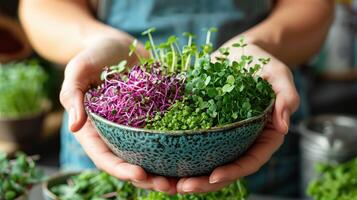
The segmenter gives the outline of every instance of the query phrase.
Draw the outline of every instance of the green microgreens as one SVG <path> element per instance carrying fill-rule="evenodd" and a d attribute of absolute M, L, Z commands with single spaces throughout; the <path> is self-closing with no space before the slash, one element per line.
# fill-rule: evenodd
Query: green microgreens
<path fill-rule="evenodd" d="M 205 43 L 199 47 L 193 42 L 194 36 L 190 33 L 186 33 L 182 34 L 187 38 L 187 43 L 180 49 L 178 43 L 178 38 L 175 36 L 170 36 L 167 41 L 155 46 L 152 34 L 156 29 L 151 28 L 141 34 L 148 36 L 148 40 L 145 44 L 145 48 L 150 51 L 150 58 L 144 59 L 137 55 L 142 66 L 149 68 L 155 63 L 159 63 L 161 72 L 165 75 L 173 75 L 182 74 L 185 78 L 185 90 L 184 99 L 175 103 L 164 113 L 158 113 L 154 119 L 147 119 L 147 123 L 146 128 L 164 130 L 177 130 L 206 129 L 246 119 L 261 114 L 271 102 L 275 95 L 270 84 L 257 75 L 264 65 L 269 64 L 270 58 L 260 58 L 256 61 L 252 55 L 245 55 L 244 48 L 248 45 L 243 37 L 231 46 L 225 47 L 219 49 L 219 54 L 216 58 L 217 62 L 211 62 L 211 54 L 213 47 L 211 40 L 212 33 L 216 32 L 217 28 L 211 28 L 207 31 Z M 122 63 L 111 67 L 112 73 L 121 73 L 125 68 L 126 63 Z M 239 60 L 230 61 L 231 51 L 241 51 L 242 53 Z M 130 55 L 136 54 L 137 41 L 135 39 L 133 43 L 130 47 Z"/>
<path fill-rule="evenodd" d="M 208 41 L 215 29 L 210 29 L 207 34 L 206 42 L 202 47 L 199 53 L 192 42 L 192 36 L 188 34 L 188 45 L 184 47 L 183 56 L 185 63 L 190 63 L 190 56 L 195 56 L 195 63 L 193 67 L 184 67 L 186 74 L 185 99 L 174 104 L 165 115 L 158 114 L 154 119 L 148 119 L 148 123 L 146 128 L 160 130 L 180 130 L 207 129 L 212 127 L 226 124 L 252 117 L 262 113 L 267 107 L 275 96 L 271 86 L 267 81 L 256 75 L 259 70 L 265 65 L 269 63 L 270 58 L 259 58 L 255 64 L 253 56 L 244 54 L 244 49 L 247 45 L 242 38 L 231 47 L 219 48 L 220 55 L 216 57 L 217 62 L 211 62 L 210 53 L 212 49 L 212 44 Z M 231 48 L 237 48 L 243 52 L 239 60 L 231 62 L 229 58 L 230 54 Z"/>
<path fill-rule="evenodd" d="M 116 200 L 189 200 L 213 200 L 217 199 L 234 200 L 246 200 L 248 195 L 246 187 L 242 181 L 238 181 L 216 192 L 204 194 L 169 195 L 161 192 L 152 191 L 148 191 L 134 187 L 131 183 L 121 181 L 116 178 L 111 176 L 107 173 L 98 171 L 98 172 L 85 171 L 77 175 L 72 176 L 68 178 L 67 183 L 60 183 L 49 188 L 50 190 L 62 200 L 75 200 L 80 199 L 103 200 L 107 199 Z"/>
<path fill-rule="evenodd" d="M 167 41 L 158 45 L 155 45 L 152 35 L 156 28 L 150 28 L 141 34 L 148 36 L 148 40 L 145 44 L 145 48 L 150 51 L 150 58 L 145 59 L 136 53 L 137 40 L 133 41 L 129 48 L 130 49 L 129 56 L 131 56 L 134 54 L 138 57 L 141 64 L 143 65 L 147 64 L 149 66 L 154 62 L 160 62 L 162 66 L 164 72 L 171 74 L 189 71 L 193 62 L 195 66 L 199 64 L 199 60 L 203 57 L 209 57 L 209 55 L 212 51 L 213 47 L 210 41 L 211 35 L 212 33 L 218 30 L 215 28 L 210 28 L 207 32 L 206 39 L 206 43 L 202 45 L 200 51 L 192 40 L 196 37 L 193 34 L 186 32 L 182 34 L 187 38 L 187 45 L 184 45 L 181 50 L 178 43 L 178 38 L 175 36 L 170 36 Z"/>
<path fill-rule="evenodd" d="M 145 59 L 136 52 L 137 44 L 137 40 L 135 39 L 131 45 L 129 47 L 130 53 L 129 51 L 129 56 L 132 56 L 132 54 L 135 54 L 139 60 L 139 62 L 143 64 L 145 61 Z"/>
<path fill-rule="evenodd" d="M 0 117 L 4 118 L 22 117 L 35 114 L 41 112 L 43 109 L 43 105 L 45 98 L 45 84 L 48 76 L 37 60 L 25 60 L 27 61 L 16 62 L 5 64 L 0 64 Z"/>
<path fill-rule="evenodd" d="M 8 160 L 6 154 L 0 153 L 0 200 L 13 200 L 22 195 L 26 192 L 29 187 L 43 180 L 44 177 L 42 172 L 36 166 L 34 161 L 35 157 L 29 157 L 22 153 L 16 153 L 16 160 Z"/>
<path fill-rule="evenodd" d="M 192 41 L 195 36 L 193 34 L 186 32 L 182 34 L 188 38 L 188 42 L 187 46 L 185 46 L 184 45 L 182 55 L 183 53 L 182 62 L 182 66 L 181 70 L 183 71 L 187 71 L 189 66 L 191 63 L 191 56 L 196 55 L 197 49 L 195 45 L 195 44 L 192 43 Z"/>
<path fill-rule="evenodd" d="M 149 39 L 149 43 L 146 44 L 147 49 L 150 50 L 151 50 L 151 56 L 152 58 L 157 60 L 159 59 L 156 49 L 153 38 L 152 39 L 152 34 L 150 33 L 152 33 L 157 29 L 153 28 L 151 28 L 147 30 L 142 33 L 142 35 L 147 35 Z"/>
<path fill-rule="evenodd" d="M 315 200 L 336 200 L 334 199 L 343 200 L 353 200 L 357 199 L 357 157 L 345 163 L 342 163 L 337 165 L 325 164 L 319 164 L 316 166 L 316 170 L 320 175 L 316 178 L 310 182 L 307 192 L 310 197 Z"/>

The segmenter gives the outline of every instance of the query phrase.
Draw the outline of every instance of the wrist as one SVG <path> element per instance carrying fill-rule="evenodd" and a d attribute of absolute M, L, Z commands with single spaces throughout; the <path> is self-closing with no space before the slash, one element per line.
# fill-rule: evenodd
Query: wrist
<path fill-rule="evenodd" d="M 83 49 L 90 48 L 94 46 L 98 45 L 103 42 L 107 41 L 111 41 L 113 46 L 118 45 L 116 46 L 120 46 L 123 49 L 129 49 L 130 44 L 133 42 L 133 38 L 130 36 L 126 34 L 124 34 L 118 31 L 112 31 L 114 32 L 109 31 L 108 32 L 91 34 L 83 38 L 82 43 Z"/>
<path fill-rule="evenodd" d="M 86 24 L 85 28 L 82 29 L 81 34 L 81 46 L 85 49 L 89 47 L 94 46 L 92 45 L 101 41 L 105 41 L 109 40 L 114 42 L 115 44 L 119 44 L 123 47 L 125 48 L 129 48 L 130 44 L 133 42 L 134 38 L 128 34 L 122 31 L 118 30 L 100 22 L 96 21 L 92 21 L 92 22 Z"/>
<path fill-rule="evenodd" d="M 244 36 L 248 44 L 252 44 L 258 46 L 263 49 L 267 52 L 275 56 L 277 56 L 278 51 L 281 47 L 283 34 L 284 31 L 281 26 L 276 26 L 275 24 L 269 23 L 265 21 L 256 26 L 244 32 L 240 35 L 238 37 Z"/>

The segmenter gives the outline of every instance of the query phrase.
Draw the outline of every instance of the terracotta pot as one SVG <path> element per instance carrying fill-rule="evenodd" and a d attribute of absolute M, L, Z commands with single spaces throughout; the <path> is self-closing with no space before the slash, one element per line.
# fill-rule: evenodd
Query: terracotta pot
<path fill-rule="evenodd" d="M 16 198 L 15 200 L 28 200 L 28 194 L 26 193 Z"/>
<path fill-rule="evenodd" d="M 37 139 L 41 136 L 44 118 L 44 112 L 39 113 L 34 115 L 21 118 L 0 118 L 0 140 L 8 142 L 13 142 L 21 144 L 28 143 Z"/>
<path fill-rule="evenodd" d="M 0 15 L 0 63 L 4 63 L 15 60 L 23 59 L 28 57 L 31 55 L 32 51 L 31 47 L 25 34 L 21 28 L 20 24 L 16 21 L 11 18 L 4 16 Z"/>
<path fill-rule="evenodd" d="M 50 191 L 50 188 L 56 185 L 62 184 L 66 183 L 66 181 L 69 177 L 77 175 L 82 172 L 78 171 L 76 172 L 60 172 L 52 176 L 46 181 L 42 183 L 42 190 L 43 196 L 45 200 L 60 200 L 58 199 L 60 198 Z"/>

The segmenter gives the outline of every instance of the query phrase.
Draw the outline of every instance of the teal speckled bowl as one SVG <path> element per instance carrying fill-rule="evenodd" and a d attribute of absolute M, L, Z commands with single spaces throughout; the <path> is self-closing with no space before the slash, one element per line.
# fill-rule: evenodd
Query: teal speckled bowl
<path fill-rule="evenodd" d="M 174 177 L 181 177 L 196 176 L 208 174 L 217 167 L 226 164 L 235 160 L 248 149 L 259 135 L 270 117 L 273 107 L 274 101 L 273 101 L 261 115 L 220 127 L 216 127 L 206 130 L 172 131 L 160 131 L 135 128 L 117 124 L 109 121 L 87 110 L 88 115 L 102 138 L 108 146 L 116 155 L 130 163 L 141 166 L 148 172 L 159 175 Z"/>

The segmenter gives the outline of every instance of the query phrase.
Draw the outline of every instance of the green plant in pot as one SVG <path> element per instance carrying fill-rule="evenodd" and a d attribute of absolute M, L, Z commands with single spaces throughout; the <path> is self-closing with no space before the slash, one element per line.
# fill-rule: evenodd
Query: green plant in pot
<path fill-rule="evenodd" d="M 338 164 L 320 164 L 316 166 L 316 170 L 320 175 L 316 179 L 311 181 L 307 190 L 307 193 L 312 199 L 317 200 L 353 200 L 357 199 L 357 157 L 347 162 Z"/>
<path fill-rule="evenodd" d="M 5 141 L 20 143 L 20 144 L 32 138 L 36 138 L 41 132 L 44 113 L 48 108 L 48 104 L 45 97 L 44 84 L 47 78 L 45 71 L 41 67 L 36 60 L 30 60 L 26 61 L 4 64 L 0 64 L 0 140 Z"/>
<path fill-rule="evenodd" d="M 29 157 L 22 153 L 17 153 L 15 160 L 9 160 L 5 153 L 0 153 L 0 200 L 26 200 L 28 191 L 33 185 L 42 181 L 44 176 L 42 172 L 36 166 L 34 161 L 35 157 Z"/>
<path fill-rule="evenodd" d="M 98 171 L 81 171 L 83 172 L 65 173 L 60 173 L 49 178 L 43 185 L 43 193 L 46 200 L 55 200 L 59 199 L 64 200 L 86 200 L 84 199 L 98 200 L 176 200 L 243 200 L 247 199 L 247 190 L 244 184 L 240 180 L 216 192 L 204 194 L 193 194 L 179 195 L 179 194 L 171 196 L 162 192 L 150 191 L 137 188 L 130 183 L 121 181 L 116 178 L 111 176 L 104 172 Z"/>

